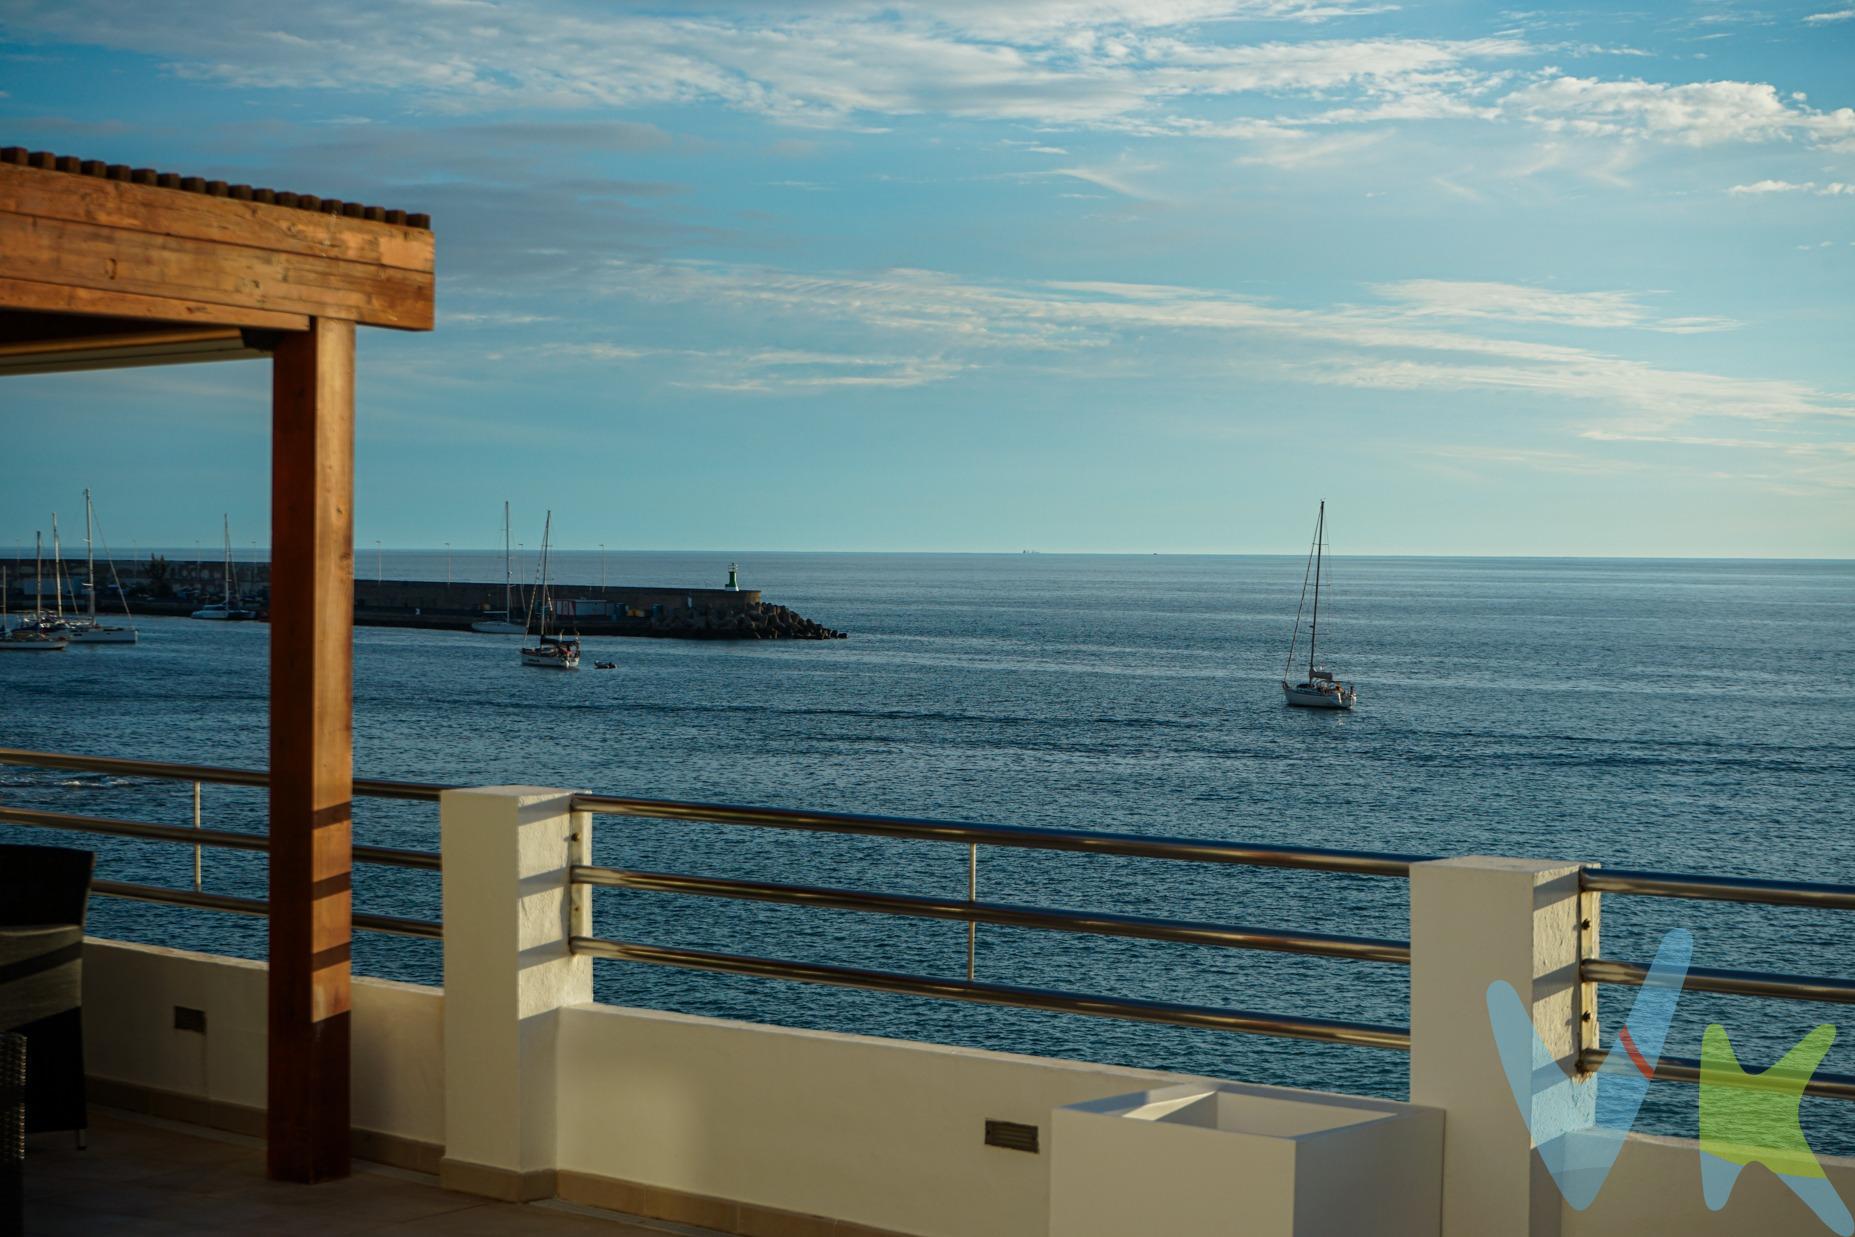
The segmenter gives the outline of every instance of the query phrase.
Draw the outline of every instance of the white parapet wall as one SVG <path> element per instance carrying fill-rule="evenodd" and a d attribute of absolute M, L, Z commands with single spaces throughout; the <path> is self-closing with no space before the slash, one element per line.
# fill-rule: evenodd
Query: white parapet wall
<path fill-rule="evenodd" d="M 584 1006 L 561 1011 L 560 1169 L 566 1174 L 611 1178 L 667 1191 L 842 1221 L 922 1237 L 1039 1237 L 1048 1231 L 1051 1121 L 1054 1110 L 1076 1102 L 1192 1081 L 1181 1075 L 852 1035 L 805 1031 L 611 1006 Z M 1038 1153 L 986 1145 L 987 1119 L 1037 1127 Z"/>
<path fill-rule="evenodd" d="M 1725 1206 L 1717 1213 L 1706 1208 L 1702 1189 L 1698 1143 L 1691 1139 L 1631 1134 L 1596 1200 L 1584 1212 L 1564 1208 L 1561 1237 L 1827 1237 L 1832 1231 L 1772 1173 L 1761 1166 L 1749 1167 L 1739 1178 Z M 1855 1208 L 1855 1157 L 1818 1157 L 1831 1185 L 1845 1202 Z"/>
<path fill-rule="evenodd" d="M 266 1099 L 267 969 L 264 963 L 88 937 L 84 956 L 84 1020 L 87 1069 L 101 1098 L 253 1133 L 259 1132 Z M 434 1166 L 444 1134 L 444 1079 L 442 1065 L 442 992 L 436 988 L 356 977 L 352 997 L 352 1119 L 357 1130 L 380 1137 L 361 1141 L 375 1156 L 418 1167 Z"/>
<path fill-rule="evenodd" d="M 563 789 L 505 787 L 446 792 L 443 804 L 447 990 L 357 978 L 352 993 L 353 1116 L 361 1155 L 441 1174 L 448 1186 L 510 1198 L 559 1197 L 755 1237 L 1073 1237 L 1114 1230 L 1136 1237 L 1219 1231 L 1215 1220 L 1237 1206 L 1231 1183 L 1268 1179 L 1251 1160 L 1272 1157 L 1312 1184 L 1308 1193 L 1273 1188 L 1292 1232 L 1456 1237 L 1815 1237 L 1830 1230 L 1764 1166 L 1747 1168 L 1722 1211 L 1706 1208 L 1694 1140 L 1631 1136 L 1592 1206 L 1573 1212 L 1542 1168 L 1489 1036 L 1486 991 L 1502 978 L 1527 1002 L 1548 1055 L 1568 1061 L 1593 1005 L 1578 964 L 1597 949 L 1597 897 L 1580 891 L 1576 865 L 1478 857 L 1416 866 L 1412 883 L 1412 1096 L 1422 1107 L 1134 1069 L 592 1004 L 590 956 L 571 942 L 590 933 L 589 887 L 571 888 L 571 867 L 589 861 L 592 824 Z M 90 1071 L 100 1100 L 260 1133 L 265 1099 L 266 968 L 261 963 L 95 939 L 86 942 L 84 1015 Z M 1133 1194 L 1140 1156 L 1167 1164 L 1132 1215 L 1110 1214 L 1119 1171 Z M 1830 1186 L 1855 1201 L 1855 1159 L 1823 1159 Z M 1132 1093 L 1158 1092 L 1197 1107 L 1168 1122 Z M 1365 1164 L 1336 1171 L 1331 1154 L 1345 1145 Z M 1066 1161 L 1064 1134 L 1094 1124 L 1096 1134 L 1076 1136 Z"/>
<path fill-rule="evenodd" d="M 1051 1162 L 1062 1155 L 1056 1109 L 1131 1092 L 1213 1082 L 1168 1073 L 873 1038 L 789 1029 L 613 1006 L 579 1004 L 558 1010 L 556 1139 L 559 1192 L 566 1197 L 710 1224 L 727 1231 L 807 1232 L 806 1216 L 918 1237 L 1064 1237 L 1049 1225 Z M 91 938 L 85 949 L 85 1020 L 89 1070 L 102 1093 L 115 1088 L 146 1100 L 178 1097 L 194 1106 L 154 1103 L 156 1112 L 254 1131 L 265 1100 L 265 969 L 262 963 Z M 1597 1201 L 1585 1212 L 1561 1211 L 1562 1237 L 1817 1237 L 1829 1230 L 1769 1172 L 1756 1166 L 1744 1172 L 1724 1210 L 1712 1213 L 1703 1202 L 1694 1140 L 1632 1135 Z M 444 1136 L 443 993 L 434 988 L 357 977 L 354 988 L 354 1118 L 358 1129 L 379 1135 L 374 1156 L 435 1172 Z M 984 1144 L 988 1118 L 1039 1127 L 1038 1154 Z M 1823 1166 L 1841 1197 L 1855 1201 L 1855 1159 L 1824 1157 Z M 1347 1097 L 1269 1088 L 1270 1094 L 1317 1109 L 1359 1103 Z M 175 1029 L 175 1007 L 204 1013 L 206 1032 Z M 784 1213 L 786 1227 L 769 1227 L 768 1213 Z M 1150 1234 L 1172 1231 L 1156 1214 Z"/>

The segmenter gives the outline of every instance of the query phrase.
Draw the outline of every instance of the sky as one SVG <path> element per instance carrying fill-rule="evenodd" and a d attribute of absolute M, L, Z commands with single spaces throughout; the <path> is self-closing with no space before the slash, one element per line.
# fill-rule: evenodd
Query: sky
<path fill-rule="evenodd" d="M 505 498 L 530 545 L 548 508 L 564 547 L 837 550 L 1295 552 L 1324 497 L 1336 553 L 1855 556 L 1855 6 L 1700 0 L 1525 8 L 1367 0 L 910 0 L 664 5 L 466 0 L 0 0 L 0 143 L 432 214 L 439 252 L 436 332 L 362 331 L 357 390 L 357 543 L 496 545 Z M 226 512 L 239 544 L 268 541 L 268 366 L 250 362 L 10 379 L 1 387 L 0 543 L 28 544 L 53 510 L 78 519 L 88 484 L 117 543 L 214 543 Z"/>

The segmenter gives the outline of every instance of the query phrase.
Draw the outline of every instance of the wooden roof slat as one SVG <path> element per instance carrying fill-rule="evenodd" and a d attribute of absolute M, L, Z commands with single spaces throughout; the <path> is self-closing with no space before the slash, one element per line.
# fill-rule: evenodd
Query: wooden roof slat
<path fill-rule="evenodd" d="M 158 188 L 109 179 L 48 177 L 29 169 L 0 164 L 0 208 L 25 214 L 191 238 L 429 272 L 434 266 L 433 238 L 429 232 L 383 222 L 339 222 L 317 212 L 265 205 L 267 191 L 234 185 L 226 198 L 164 191 Z M 256 201 L 245 201 L 240 191 Z"/>
<path fill-rule="evenodd" d="M 58 156 L 50 152 L 32 152 L 23 147 L 0 147 L 0 164 L 10 164 L 118 180 L 131 178 L 128 170 L 121 165 L 108 165 L 96 160 L 83 160 L 70 156 Z M 151 169 L 137 169 L 132 176 L 139 183 L 157 184 L 164 188 L 194 193 L 204 193 L 218 196 L 223 194 L 224 182 L 157 172 Z M 429 230 L 429 215 L 398 212 L 404 220 L 417 220 L 407 226 Z M 363 211 L 383 208 L 363 207 Z"/>

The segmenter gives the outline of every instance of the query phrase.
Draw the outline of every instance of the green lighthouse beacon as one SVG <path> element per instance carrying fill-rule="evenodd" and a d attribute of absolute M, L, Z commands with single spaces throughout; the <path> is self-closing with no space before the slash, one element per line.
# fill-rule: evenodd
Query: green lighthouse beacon
<path fill-rule="evenodd" d="M 727 582 L 725 586 L 727 591 L 739 591 L 738 578 L 738 563 L 731 563 L 728 572 Z"/>

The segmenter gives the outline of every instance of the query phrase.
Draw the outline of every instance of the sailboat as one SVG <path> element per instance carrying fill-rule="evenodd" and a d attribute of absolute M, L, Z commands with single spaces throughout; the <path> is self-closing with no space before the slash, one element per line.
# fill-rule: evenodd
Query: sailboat
<path fill-rule="evenodd" d="M 479 633 L 496 634 L 525 634 L 526 627 L 512 623 L 512 582 L 510 553 L 511 533 L 509 504 L 506 500 L 504 506 L 505 550 L 505 607 L 498 618 L 495 612 L 488 612 L 484 617 L 472 622 L 471 629 Z"/>
<path fill-rule="evenodd" d="M 243 621 L 255 619 L 257 615 L 255 611 L 237 605 L 236 589 L 229 529 L 229 515 L 223 517 L 224 523 L 224 591 L 222 603 L 205 607 L 193 612 L 190 618 L 214 621 Z"/>
<path fill-rule="evenodd" d="M 551 636 L 548 629 L 553 607 L 548 581 L 551 532 L 551 511 L 548 511 L 541 550 L 540 585 L 538 593 L 531 597 L 529 619 L 533 620 L 539 611 L 537 639 L 533 646 L 524 645 L 520 651 L 522 665 L 563 669 L 577 669 L 580 658 L 580 644 L 577 637 L 566 637 L 557 631 Z"/>
<path fill-rule="evenodd" d="M 1302 597 L 1281 684 L 1287 704 L 1291 706 L 1351 710 L 1356 700 L 1356 688 L 1353 684 L 1336 681 L 1331 672 L 1319 667 L 1317 656 L 1318 619 L 1324 562 L 1324 499 L 1320 504 L 1313 544 L 1310 551 L 1308 572 L 1304 576 Z M 1314 590 L 1306 678 L 1298 683 L 1291 683 L 1290 674 L 1296 658 L 1302 608 L 1307 604 L 1309 579 Z"/>
<path fill-rule="evenodd" d="M 87 614 L 70 622 L 68 626 L 70 642 L 84 644 L 135 644 L 138 640 L 137 630 L 131 625 L 106 625 L 99 622 L 97 615 L 97 586 L 94 558 L 94 534 L 97 530 L 90 489 L 86 489 L 86 581 L 85 585 Z M 125 594 L 105 544 L 105 552 L 111 578 L 126 619 L 130 617 Z"/>
<path fill-rule="evenodd" d="M 46 623 L 42 605 L 42 535 L 35 530 L 35 581 L 34 610 L 30 619 L 16 628 L 7 629 L 4 610 L 0 608 L 0 651 L 13 652 L 47 652 L 64 651 L 69 643 L 65 633 Z M 0 582 L 0 607 L 4 607 L 5 585 Z"/>

